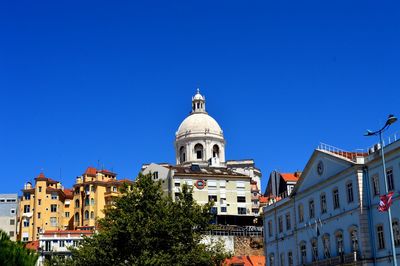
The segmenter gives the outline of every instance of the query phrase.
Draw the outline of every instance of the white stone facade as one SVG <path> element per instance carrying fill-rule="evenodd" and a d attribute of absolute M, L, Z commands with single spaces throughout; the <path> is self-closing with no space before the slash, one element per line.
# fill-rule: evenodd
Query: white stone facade
<path fill-rule="evenodd" d="M 384 185 L 382 165 L 379 151 L 369 155 L 360 153 L 347 153 L 342 151 L 320 148 L 315 150 L 304 170 L 300 180 L 290 196 L 268 206 L 264 207 L 264 234 L 266 261 L 267 265 L 281 266 L 288 265 L 334 265 L 345 263 L 352 265 L 392 265 L 388 214 L 378 212 L 379 196 L 384 194 Z M 392 189 L 395 192 L 391 209 L 396 241 L 397 256 L 400 260 L 400 231 L 399 227 L 400 211 L 399 197 L 400 181 L 400 140 L 385 147 L 385 152 L 387 169 L 391 175 Z"/>

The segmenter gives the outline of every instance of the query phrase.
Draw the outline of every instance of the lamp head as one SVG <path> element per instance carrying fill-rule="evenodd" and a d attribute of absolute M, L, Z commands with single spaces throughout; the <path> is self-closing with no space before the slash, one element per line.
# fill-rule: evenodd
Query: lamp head
<path fill-rule="evenodd" d="M 374 134 L 371 130 L 367 130 L 364 134 L 364 136 L 370 136 L 374 135 Z"/>
<path fill-rule="evenodd" d="M 397 118 L 392 114 L 391 113 L 388 117 L 387 121 L 386 122 L 386 126 L 388 126 L 396 122 L 397 120 Z"/>

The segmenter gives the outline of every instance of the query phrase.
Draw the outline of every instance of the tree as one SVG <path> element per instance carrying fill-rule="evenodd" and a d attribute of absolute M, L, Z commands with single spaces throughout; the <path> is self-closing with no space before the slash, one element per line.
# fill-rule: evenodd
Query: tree
<path fill-rule="evenodd" d="M 203 232 L 209 228 L 212 217 L 210 212 L 211 204 L 200 206 L 194 201 L 191 189 L 184 185 L 182 191 L 174 202 L 170 196 L 165 195 L 161 188 L 161 181 L 153 182 L 151 175 L 139 175 L 135 183 L 130 189 L 125 186 L 123 190 L 123 195 L 115 200 L 114 206 L 105 210 L 105 218 L 98 220 L 99 232 L 91 237 L 85 238 L 79 248 L 72 250 L 72 260 L 74 265 L 219 265 L 228 255 L 219 244 L 211 246 L 207 246 L 201 242 Z"/>
<path fill-rule="evenodd" d="M 25 266 L 31 266 L 35 265 L 38 258 L 38 254 L 31 250 L 25 248 L 21 242 L 15 242 L 10 239 L 6 232 L 0 230 L 0 266 L 6 265 Z"/>

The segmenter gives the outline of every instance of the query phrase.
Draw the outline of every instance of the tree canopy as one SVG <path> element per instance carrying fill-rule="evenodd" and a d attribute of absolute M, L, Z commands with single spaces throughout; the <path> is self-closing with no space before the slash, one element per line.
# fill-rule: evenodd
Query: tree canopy
<path fill-rule="evenodd" d="M 21 242 L 15 242 L 10 239 L 6 232 L 0 230 L 0 266 L 6 266 L 10 265 L 19 266 L 34 266 L 38 258 L 38 254 L 31 250 L 25 248 Z"/>
<path fill-rule="evenodd" d="M 123 188 L 123 196 L 115 199 L 113 207 L 105 209 L 105 218 L 98 220 L 98 233 L 90 237 L 85 238 L 79 248 L 72 250 L 72 260 L 74 265 L 183 265 L 219 265 L 228 255 L 220 245 L 207 246 L 201 242 L 203 232 L 208 229 L 212 216 L 210 212 L 211 204 L 200 206 L 194 201 L 191 189 L 184 185 L 179 195 L 175 201 L 162 191 L 160 181 L 153 182 L 151 175 L 139 175 L 133 186 Z"/>

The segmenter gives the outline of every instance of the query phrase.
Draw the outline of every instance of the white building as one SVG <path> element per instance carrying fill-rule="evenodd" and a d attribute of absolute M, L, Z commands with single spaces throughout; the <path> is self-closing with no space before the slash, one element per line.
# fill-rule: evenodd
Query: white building
<path fill-rule="evenodd" d="M 264 208 L 264 234 L 266 261 L 268 265 L 336 265 L 341 264 L 356 265 L 392 265 L 391 256 L 391 247 L 388 216 L 386 212 L 381 214 L 377 209 L 380 200 L 379 195 L 384 194 L 384 184 L 380 150 L 370 151 L 370 153 L 346 152 L 327 145 L 320 145 L 313 153 L 291 195 Z M 399 228 L 400 208 L 399 200 L 400 178 L 400 141 L 396 141 L 384 147 L 387 170 L 387 177 L 390 190 L 395 192 L 391 209 L 398 260 L 400 259 L 400 232 Z"/>
<path fill-rule="evenodd" d="M 193 188 L 193 194 L 196 201 L 201 204 L 214 201 L 214 211 L 217 216 L 217 223 L 249 225 L 253 223 L 253 219 L 259 214 L 259 191 L 261 179 L 261 171 L 255 167 L 254 159 L 226 161 L 225 152 L 225 140 L 222 129 L 215 119 L 206 112 L 206 104 L 205 97 L 197 90 L 196 95 L 192 97 L 192 111 L 183 121 L 176 132 L 174 145 L 176 165 L 151 163 L 143 165 L 141 170 L 145 174 L 152 173 L 154 180 L 162 180 L 163 189 L 173 197 L 180 191 L 182 185 L 186 183 Z"/>
<path fill-rule="evenodd" d="M 38 251 L 40 255 L 37 265 L 43 265 L 45 258 L 49 258 L 53 256 L 68 257 L 71 255 L 71 251 L 68 248 L 72 246 L 74 247 L 78 247 L 79 243 L 83 240 L 83 236 L 91 236 L 94 232 L 90 230 L 49 230 L 39 234 L 39 249 Z"/>
<path fill-rule="evenodd" d="M 16 194 L 0 194 L 0 229 L 4 231 L 9 235 L 10 239 L 15 241 L 16 240 L 17 232 L 17 225 L 18 195 Z"/>

